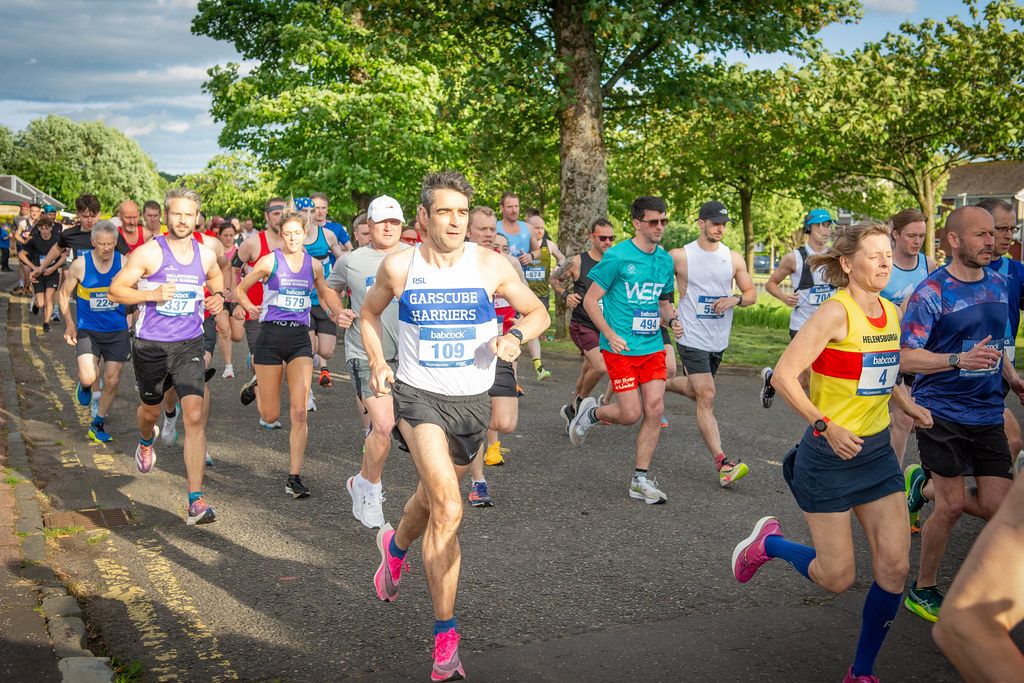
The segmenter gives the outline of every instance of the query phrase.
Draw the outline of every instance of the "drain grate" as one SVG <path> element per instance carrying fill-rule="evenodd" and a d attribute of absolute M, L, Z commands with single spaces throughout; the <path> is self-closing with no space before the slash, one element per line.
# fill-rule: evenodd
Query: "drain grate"
<path fill-rule="evenodd" d="M 109 528 L 119 526 L 126 526 L 133 523 L 133 518 L 130 512 L 123 508 L 99 509 L 93 508 L 74 511 L 64 511 L 47 514 L 44 518 L 44 528 L 59 527 L 80 526 L 88 529 Z"/>

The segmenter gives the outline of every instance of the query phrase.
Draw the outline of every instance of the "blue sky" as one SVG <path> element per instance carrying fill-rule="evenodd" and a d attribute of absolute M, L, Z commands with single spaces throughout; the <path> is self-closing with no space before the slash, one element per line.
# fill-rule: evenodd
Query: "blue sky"
<path fill-rule="evenodd" d="M 219 149 L 217 143 L 218 125 L 209 116 L 210 99 L 200 90 L 209 66 L 241 59 L 230 45 L 191 35 L 190 24 L 198 0 L 4 0 L 0 5 L 0 49 L 4 62 L 0 108 L 0 124 L 19 131 L 31 119 L 53 113 L 79 120 L 99 119 L 135 138 L 163 172 L 177 173 L 200 170 Z M 829 49 L 855 49 L 866 41 L 880 39 L 886 32 L 897 30 L 900 22 L 967 14 L 960 0 L 862 0 L 865 10 L 861 24 L 827 27 L 819 35 Z M 789 58 L 781 55 L 734 55 L 729 57 L 756 67 L 773 68 Z"/>

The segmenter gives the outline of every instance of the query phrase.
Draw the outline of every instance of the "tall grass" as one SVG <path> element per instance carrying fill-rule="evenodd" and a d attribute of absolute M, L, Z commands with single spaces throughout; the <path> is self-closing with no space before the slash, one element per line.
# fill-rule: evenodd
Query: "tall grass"
<path fill-rule="evenodd" d="M 737 307 L 733 309 L 733 322 L 735 326 L 771 329 L 789 329 L 790 309 L 769 294 L 762 292 L 759 296 L 756 304 L 749 307 Z"/>

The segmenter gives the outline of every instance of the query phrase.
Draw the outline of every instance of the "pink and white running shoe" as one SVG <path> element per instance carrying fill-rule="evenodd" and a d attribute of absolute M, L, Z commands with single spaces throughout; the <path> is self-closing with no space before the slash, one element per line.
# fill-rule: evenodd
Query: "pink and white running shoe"
<path fill-rule="evenodd" d="M 398 587 L 403 568 L 406 573 L 410 573 L 409 564 L 402 559 L 395 558 L 389 551 L 391 541 L 396 532 L 390 524 L 385 524 L 377 533 L 377 544 L 381 557 L 381 563 L 374 576 L 374 586 L 379 599 L 385 601 L 396 601 L 398 594 Z"/>
<path fill-rule="evenodd" d="M 465 678 L 465 672 L 459 657 L 458 648 L 460 635 L 454 628 L 435 635 L 434 661 L 432 670 L 431 679 L 435 682 L 461 680 Z"/>
<path fill-rule="evenodd" d="M 772 516 L 767 516 L 760 519 L 755 525 L 750 535 L 735 547 L 732 557 L 732 567 L 735 578 L 741 583 L 745 583 L 751 580 L 759 568 L 771 559 L 767 554 L 764 541 L 768 536 L 777 535 L 781 536 L 781 528 L 777 519 Z"/>

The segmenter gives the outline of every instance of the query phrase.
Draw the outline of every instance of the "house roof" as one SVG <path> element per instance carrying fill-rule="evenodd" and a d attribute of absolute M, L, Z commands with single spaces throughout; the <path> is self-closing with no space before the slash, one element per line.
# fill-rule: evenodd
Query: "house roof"
<path fill-rule="evenodd" d="M 952 199 L 963 194 L 973 197 L 996 196 L 1012 196 L 1024 189 L 1024 163 L 1011 161 L 987 161 L 968 164 L 953 168 L 943 199 Z"/>
<path fill-rule="evenodd" d="M 0 201 L 19 204 L 24 201 L 38 200 L 42 203 L 54 205 L 57 209 L 64 209 L 66 205 L 15 175 L 0 175 Z"/>

